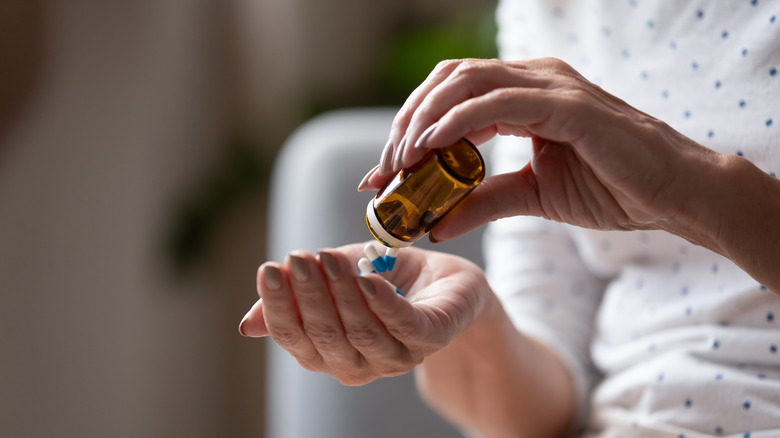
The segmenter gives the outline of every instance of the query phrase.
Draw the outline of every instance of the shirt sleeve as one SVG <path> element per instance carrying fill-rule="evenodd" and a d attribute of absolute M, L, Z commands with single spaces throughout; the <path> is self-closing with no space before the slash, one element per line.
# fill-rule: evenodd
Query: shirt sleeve
<path fill-rule="evenodd" d="M 536 217 L 519 216 L 500 220 L 489 225 L 484 237 L 487 278 L 516 328 L 522 333 L 542 342 L 558 355 L 570 371 L 575 383 L 578 399 L 577 426 L 582 426 L 586 417 L 588 395 L 598 376 L 591 364 L 589 350 L 595 324 L 595 317 L 606 282 L 591 273 L 582 260 L 564 225 Z M 493 151 L 494 173 L 518 170 L 527 163 L 527 147 L 516 141 L 497 143 Z"/>

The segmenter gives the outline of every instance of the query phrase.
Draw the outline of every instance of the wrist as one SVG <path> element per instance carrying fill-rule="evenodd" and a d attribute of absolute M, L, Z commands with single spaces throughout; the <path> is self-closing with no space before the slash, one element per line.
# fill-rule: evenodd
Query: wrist
<path fill-rule="evenodd" d="M 777 226 L 780 215 L 780 180 L 767 174 L 748 160 L 736 155 L 713 153 L 707 154 L 705 161 L 701 159 L 701 172 L 695 172 L 697 181 L 689 183 L 681 213 L 669 221 L 667 230 L 728 258 L 760 282 L 780 294 L 780 280 L 772 261 L 780 258 L 780 251 L 775 244 L 780 238 L 780 232 Z"/>

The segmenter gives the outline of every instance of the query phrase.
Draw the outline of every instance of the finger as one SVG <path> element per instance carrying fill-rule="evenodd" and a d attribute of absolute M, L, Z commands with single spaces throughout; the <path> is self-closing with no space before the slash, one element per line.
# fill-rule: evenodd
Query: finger
<path fill-rule="evenodd" d="M 259 299 L 250 309 L 243 318 L 239 326 L 239 332 L 242 336 L 251 337 L 263 337 L 268 335 L 268 330 L 265 324 L 265 319 L 262 312 L 263 305 L 262 303 L 262 299 Z"/>
<path fill-rule="evenodd" d="M 403 151 L 396 151 L 403 156 L 398 159 L 401 167 L 407 167 L 418 160 L 426 152 L 420 149 L 437 128 L 437 121 L 455 106 L 470 99 L 481 96 L 494 90 L 510 87 L 537 88 L 543 89 L 549 86 L 554 76 L 541 74 L 493 60 L 467 60 L 462 63 L 443 81 L 427 94 L 414 113 L 406 132 L 407 146 Z M 480 144 L 495 135 L 495 129 L 481 129 L 464 132 L 462 136 Z"/>
<path fill-rule="evenodd" d="M 396 293 L 396 288 L 385 279 L 377 274 L 365 274 L 357 277 L 357 283 L 363 294 L 369 307 L 383 325 L 390 335 L 406 346 L 417 346 L 431 342 L 430 336 L 434 333 L 430 321 L 420 315 L 415 309 L 411 302 L 403 298 L 400 294 Z"/>
<path fill-rule="evenodd" d="M 434 242 L 441 242 L 457 237 L 486 223 L 505 217 L 521 215 L 545 216 L 540 204 L 537 181 L 529 163 L 520 171 L 488 177 L 458 204 L 456 208 L 438 222 L 429 232 L 429 238 Z"/>
<path fill-rule="evenodd" d="M 588 99 L 588 94 L 569 90 L 513 87 L 495 89 L 490 92 L 463 102 L 451 108 L 439 121 L 437 128 L 428 138 L 425 147 L 434 148 L 447 146 L 470 132 L 483 130 L 494 125 L 500 134 L 531 135 L 560 143 L 574 143 L 585 136 L 584 127 L 600 119 L 602 123 L 610 118 L 604 116 L 602 106 Z"/>
<path fill-rule="evenodd" d="M 267 262 L 261 266 L 258 283 L 260 294 L 263 300 L 263 313 L 270 336 L 274 341 L 301 362 L 302 365 L 312 368 L 322 359 L 314 345 L 304 332 L 301 322 L 301 316 L 298 310 L 286 273 L 286 268 L 277 263 Z"/>
<path fill-rule="evenodd" d="M 290 281 L 292 290 L 296 300 L 301 317 L 303 329 L 305 333 L 324 360 L 329 368 L 336 368 L 340 366 L 351 367 L 358 365 L 361 359 L 359 354 L 346 338 L 340 317 L 336 309 L 326 280 L 316 258 L 310 252 L 296 251 L 288 254 L 287 261 L 291 274 Z"/>
<path fill-rule="evenodd" d="M 425 80 L 412 92 L 396 115 L 392 124 L 390 138 L 395 146 L 399 144 L 406 131 L 413 114 L 429 92 L 445 79 L 449 76 L 449 74 L 461 64 L 464 60 L 446 60 L 438 63 Z"/>
<path fill-rule="evenodd" d="M 329 283 L 329 287 L 344 328 L 346 338 L 355 349 L 360 352 L 367 362 L 381 374 L 391 373 L 395 369 L 409 370 L 402 365 L 408 354 L 406 348 L 396 339 L 391 336 L 369 308 L 363 295 L 357 284 L 352 262 L 342 254 L 335 251 L 321 251 L 318 256 Z"/>

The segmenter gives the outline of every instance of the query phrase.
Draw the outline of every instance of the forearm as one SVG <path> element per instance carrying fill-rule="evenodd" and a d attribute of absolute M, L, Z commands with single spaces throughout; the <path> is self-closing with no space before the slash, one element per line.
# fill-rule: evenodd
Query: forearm
<path fill-rule="evenodd" d="M 573 381 L 564 365 L 550 350 L 519 333 L 514 327 L 495 296 L 491 296 L 490 301 L 472 326 L 444 349 L 427 358 L 417 370 L 418 387 L 424 399 L 444 416 L 467 432 L 487 438 L 500 437 L 531 437 L 538 438 L 563 436 L 569 430 L 574 414 L 575 398 Z"/>
<path fill-rule="evenodd" d="M 704 171 L 700 192 L 673 226 L 673 232 L 723 255 L 730 259 L 763 285 L 780 296 L 780 180 L 764 172 L 744 158 L 722 154 L 714 157 Z"/>

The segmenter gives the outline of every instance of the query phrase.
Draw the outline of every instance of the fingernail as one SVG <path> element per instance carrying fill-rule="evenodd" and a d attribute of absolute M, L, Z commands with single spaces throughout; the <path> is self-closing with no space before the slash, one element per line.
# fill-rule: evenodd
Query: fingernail
<path fill-rule="evenodd" d="M 435 244 L 440 243 L 440 241 L 434 238 L 433 234 L 430 231 L 428 234 L 428 238 L 431 243 Z"/>
<path fill-rule="evenodd" d="M 319 252 L 319 257 L 326 275 L 332 280 L 337 280 L 340 276 L 340 272 L 338 262 L 335 257 L 331 254 L 327 252 Z"/>
<path fill-rule="evenodd" d="M 363 192 L 361 191 L 365 190 L 366 186 L 371 178 L 375 174 L 378 169 L 379 171 L 379 165 L 375 165 L 373 169 L 369 170 L 367 174 L 363 178 L 358 185 L 358 189 L 357 187 L 358 192 Z"/>
<path fill-rule="evenodd" d="M 395 155 L 393 163 L 392 172 L 399 172 L 402 168 L 403 157 L 406 146 L 406 136 L 404 136 L 399 144 L 399 145 L 395 151 Z"/>
<path fill-rule="evenodd" d="M 359 287 L 363 294 L 369 299 L 374 299 L 376 296 L 376 292 L 373 283 L 367 278 L 361 276 L 357 276 L 357 282 Z"/>
<path fill-rule="evenodd" d="M 281 288 L 282 280 L 282 275 L 280 271 L 277 267 L 268 265 L 263 268 L 263 274 L 265 287 L 269 290 L 277 290 Z"/>
<path fill-rule="evenodd" d="M 247 336 L 245 332 L 243 327 L 245 322 L 247 321 L 249 314 L 247 313 L 243 318 L 240 323 L 238 329 L 240 335 L 245 337 Z"/>
<path fill-rule="evenodd" d="M 417 141 L 414 146 L 416 149 L 424 148 L 429 139 L 436 129 L 439 123 L 434 123 L 426 129 Z"/>
<path fill-rule="evenodd" d="M 379 166 L 379 174 L 382 175 L 387 173 L 392 170 L 392 159 L 394 150 L 392 140 L 389 138 L 383 150 Z"/>
<path fill-rule="evenodd" d="M 308 261 L 304 258 L 297 255 L 291 254 L 288 255 L 290 262 L 292 275 L 295 280 L 300 281 L 305 281 L 309 279 L 310 275 Z"/>

